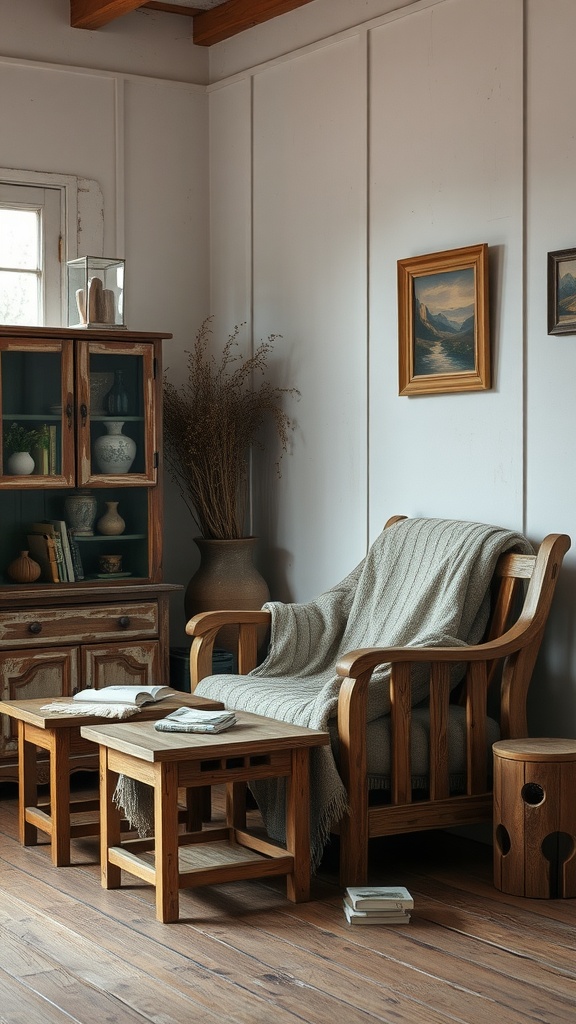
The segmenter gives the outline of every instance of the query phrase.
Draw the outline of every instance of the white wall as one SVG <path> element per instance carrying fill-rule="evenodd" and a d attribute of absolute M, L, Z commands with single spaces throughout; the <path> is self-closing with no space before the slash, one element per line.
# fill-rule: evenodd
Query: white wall
<path fill-rule="evenodd" d="M 274 330 L 283 335 L 272 362 L 277 382 L 302 389 L 301 402 L 287 402 L 299 425 L 278 484 L 268 464 L 258 482 L 255 523 L 261 538 L 261 564 L 276 598 L 306 600 L 337 581 L 354 566 L 391 513 L 483 519 L 525 531 L 536 544 L 548 531 L 575 533 L 572 458 L 576 414 L 571 395 L 576 349 L 573 337 L 553 339 L 546 335 L 546 253 L 552 249 L 575 246 L 573 171 L 576 154 L 572 118 L 576 91 L 568 49 L 576 28 L 574 0 L 423 0 L 409 4 L 377 2 L 359 5 L 317 0 L 304 8 L 212 48 L 210 56 L 212 307 L 231 322 L 248 317 L 256 340 Z M 490 316 L 494 382 L 491 391 L 441 396 L 398 397 L 396 265 L 400 258 L 480 243 L 488 242 L 490 257 Z M 575 551 L 569 554 L 531 694 L 532 728 L 540 732 L 576 734 L 576 665 L 571 642 L 576 611 L 573 593 Z M 232 209 L 232 233 L 225 226 Z"/>
<path fill-rule="evenodd" d="M 208 159 L 207 102 L 204 84 L 208 65 L 206 51 L 192 45 L 190 19 L 138 12 L 97 33 L 69 29 L 69 0 L 28 0 L 24 5 L 0 0 L 0 116 L 1 162 L 4 167 L 80 176 L 96 180 L 102 189 L 104 212 L 104 255 L 126 257 L 126 319 L 128 328 L 174 334 L 173 340 L 164 342 L 164 363 L 175 378 L 181 370 L 186 346 L 191 344 L 198 324 L 208 312 Z M 185 584 L 197 563 L 188 515 L 169 479 L 167 484 L 164 572 L 166 581 Z M 175 642 L 183 642 L 184 612 L 180 594 L 172 600 L 172 626 Z"/>
<path fill-rule="evenodd" d="M 0 130 L 2 165 L 96 178 L 103 192 L 105 251 L 127 257 L 129 327 L 173 332 L 164 360 L 176 378 L 201 319 L 213 311 L 220 338 L 245 320 L 247 342 L 280 332 L 271 365 L 276 382 L 301 389 L 301 401 L 287 403 L 298 423 L 280 481 L 273 476 L 274 450 L 257 466 L 253 525 L 262 538 L 260 561 L 276 597 L 304 600 L 335 582 L 356 563 L 387 517 L 397 512 L 480 518 L 523 529 L 535 543 L 550 530 L 576 534 L 573 447 L 576 425 L 572 390 L 576 345 L 573 335 L 553 339 L 546 334 L 546 255 L 549 250 L 574 246 L 575 81 L 571 71 L 576 9 L 572 0 L 319 0 L 208 50 L 191 45 L 188 19 L 139 11 L 96 33 L 68 28 L 69 0 L 0 0 Z M 481 242 L 489 242 L 494 386 L 488 393 L 404 398 L 397 395 L 396 261 L 402 257 Z M 576 734 L 575 545 L 567 558 L 531 697 L 533 727 L 542 732 Z M 185 584 L 197 562 L 188 514 L 167 482 L 165 579 Z M 184 643 L 182 604 L 173 605 L 173 642 Z M 212 246 L 208 267 L 208 213 Z"/>

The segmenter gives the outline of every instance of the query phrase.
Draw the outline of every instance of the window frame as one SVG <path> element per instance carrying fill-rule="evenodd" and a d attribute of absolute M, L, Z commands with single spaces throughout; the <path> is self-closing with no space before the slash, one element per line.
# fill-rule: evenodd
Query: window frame
<path fill-rule="evenodd" d="M 102 257 L 104 252 L 104 202 L 102 190 L 98 182 L 92 179 L 57 173 L 14 169 L 0 167 L 0 184 L 17 185 L 56 189 L 60 191 L 60 292 L 57 298 L 58 312 L 50 315 L 51 324 L 46 318 L 45 326 L 59 327 L 67 323 L 66 262 L 81 256 L 93 256 Z"/>

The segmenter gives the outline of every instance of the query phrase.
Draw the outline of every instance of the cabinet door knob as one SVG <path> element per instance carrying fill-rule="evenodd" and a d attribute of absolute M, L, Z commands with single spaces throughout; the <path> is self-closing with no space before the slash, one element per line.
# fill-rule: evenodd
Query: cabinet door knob
<path fill-rule="evenodd" d="M 130 618 L 127 616 L 121 616 L 118 621 L 119 626 L 123 629 L 127 629 L 130 625 Z"/>
<path fill-rule="evenodd" d="M 42 625 L 39 621 L 34 621 L 29 624 L 28 628 L 30 633 L 36 635 L 42 632 Z"/>

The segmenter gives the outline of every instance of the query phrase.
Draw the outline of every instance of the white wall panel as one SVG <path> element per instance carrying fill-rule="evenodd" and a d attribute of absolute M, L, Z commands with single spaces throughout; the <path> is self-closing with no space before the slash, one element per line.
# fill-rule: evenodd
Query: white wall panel
<path fill-rule="evenodd" d="M 125 83 L 123 108 L 125 233 L 127 260 L 126 285 L 129 328 L 173 333 L 173 339 L 164 341 L 164 367 L 170 379 L 180 382 L 186 370 L 186 350 L 191 350 L 198 327 L 207 312 L 209 284 L 208 251 L 208 204 L 207 102 L 204 88 L 132 78 Z M 197 530 L 171 478 L 166 474 L 166 501 L 164 541 L 164 580 L 186 585 L 197 565 L 198 553 L 193 540 Z M 171 600 L 171 633 L 178 645 L 185 643 L 183 595 L 176 595 Z"/>
<path fill-rule="evenodd" d="M 191 343 L 208 304 L 208 213 L 206 199 L 208 189 L 207 106 L 204 88 L 134 78 L 126 81 L 124 91 L 124 187 L 126 248 L 130 255 L 127 287 L 134 290 L 133 302 L 127 294 L 131 328 L 141 330 L 152 329 L 172 332 L 177 339 L 177 351 Z"/>
<path fill-rule="evenodd" d="M 410 6 L 441 2 L 441 0 L 360 0 L 316 0 L 284 15 L 279 19 L 272 19 L 209 48 L 210 81 L 214 82 L 278 57 L 292 54 L 299 48 L 315 43 L 337 33 L 351 29 L 372 19 L 398 11 Z"/>
<path fill-rule="evenodd" d="M 209 95 L 210 125 L 210 220 L 211 302 L 205 313 L 214 315 L 215 334 L 224 342 L 236 324 L 247 322 L 248 336 L 251 329 L 252 228 L 251 109 L 251 79 L 247 78 L 224 87 L 212 90 Z"/>
<path fill-rule="evenodd" d="M 362 40 L 352 37 L 260 73 L 254 79 L 253 275 L 254 325 L 256 339 L 278 331 L 283 337 L 274 351 L 273 367 L 278 385 L 301 388 L 301 401 L 287 405 L 298 421 L 291 454 L 283 461 L 280 481 L 270 471 L 259 503 L 264 515 L 256 530 L 265 538 L 276 569 L 269 584 L 276 596 L 302 599 L 313 596 L 341 579 L 365 553 L 366 523 L 366 205 L 365 62 Z"/>
<path fill-rule="evenodd" d="M 522 276 L 522 35 L 521 2 L 453 0 L 376 27 L 371 31 L 370 127 L 370 247 L 371 323 L 370 346 L 370 431 L 371 535 L 375 537 L 387 516 L 394 512 L 486 520 L 521 529 L 523 509 Z M 398 397 L 397 259 L 481 243 L 489 243 L 494 386 L 492 391 L 441 396 Z"/>
<path fill-rule="evenodd" d="M 573 547 L 566 557 L 531 696 L 532 717 L 541 735 L 576 735 L 576 651 L 574 643 L 576 616 L 576 414 L 575 388 L 576 370 L 576 335 L 547 336 L 547 252 L 576 246 L 576 197 L 574 189 L 574 170 L 576 166 L 576 139 L 574 129 L 576 83 L 573 72 L 573 41 L 576 30 L 576 10 L 572 0 L 548 0 L 546 5 L 530 0 L 527 5 L 527 252 L 526 275 L 527 333 L 527 384 L 528 408 L 526 458 L 528 533 L 537 538 L 549 532 L 566 532 L 573 537 Z"/>

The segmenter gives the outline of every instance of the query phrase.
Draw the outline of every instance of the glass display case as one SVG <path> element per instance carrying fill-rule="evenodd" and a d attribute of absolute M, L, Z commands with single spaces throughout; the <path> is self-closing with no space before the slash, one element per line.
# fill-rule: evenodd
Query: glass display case
<path fill-rule="evenodd" d="M 68 325 L 75 328 L 109 330 L 125 329 L 124 306 L 124 285 L 125 263 L 124 259 L 116 259 L 86 256 L 67 262 Z"/>

